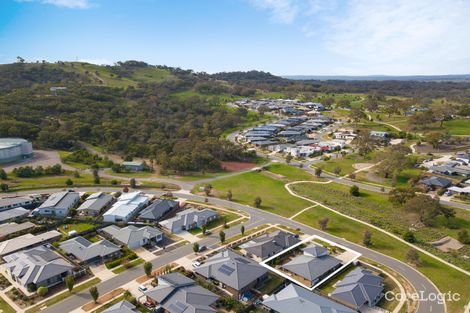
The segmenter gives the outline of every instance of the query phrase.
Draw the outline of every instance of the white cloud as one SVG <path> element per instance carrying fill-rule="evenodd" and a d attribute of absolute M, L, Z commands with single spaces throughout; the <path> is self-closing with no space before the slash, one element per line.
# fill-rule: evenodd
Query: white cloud
<path fill-rule="evenodd" d="M 257 8 L 270 11 L 273 21 L 283 23 L 296 23 L 307 38 L 311 38 L 341 63 L 336 70 L 348 74 L 404 74 L 461 73 L 470 71 L 468 52 L 470 48 L 470 19 L 467 15 L 470 11 L 470 0 L 378 0 L 374 1 L 366 0 L 327 1 L 317 0 L 250 0 Z"/>
<path fill-rule="evenodd" d="M 15 0 L 18 2 L 38 2 L 44 4 L 48 4 L 53 5 L 59 7 L 74 9 L 86 9 L 91 7 L 91 4 L 89 0 Z"/>

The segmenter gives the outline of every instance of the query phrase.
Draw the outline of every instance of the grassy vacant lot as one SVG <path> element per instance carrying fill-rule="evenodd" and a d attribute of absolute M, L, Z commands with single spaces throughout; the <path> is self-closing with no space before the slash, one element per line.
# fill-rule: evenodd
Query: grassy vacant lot
<path fill-rule="evenodd" d="M 443 125 L 449 131 L 451 135 L 470 135 L 470 119 L 454 119 L 456 120 L 445 121 Z"/>
<path fill-rule="evenodd" d="M 372 153 L 364 157 L 360 156 L 357 154 L 348 154 L 342 157 L 337 158 L 333 158 L 329 160 L 320 162 L 315 164 L 315 167 L 319 167 L 328 172 L 333 173 L 338 166 L 341 170 L 340 175 L 346 175 L 357 170 L 352 166 L 357 163 L 374 163 L 374 157 L 373 153 Z"/>
<path fill-rule="evenodd" d="M 86 290 L 92 286 L 97 284 L 101 282 L 102 281 L 98 278 L 96 277 L 92 279 L 79 285 L 74 287 L 74 288 L 71 293 L 67 290 L 56 295 L 48 299 L 44 302 L 35 306 L 32 307 L 25 311 L 27 313 L 35 313 L 41 311 L 41 308 L 45 306 L 49 307 L 65 299 L 82 291 Z"/>
<path fill-rule="evenodd" d="M 386 186 L 391 187 L 393 186 L 393 182 L 391 178 L 386 178 L 380 177 L 373 173 L 369 174 L 370 171 L 374 172 L 374 168 L 370 169 L 372 170 L 360 172 L 356 175 L 356 180 L 364 182 L 368 182 L 382 185 Z M 417 168 L 410 168 L 402 171 L 397 177 L 396 186 L 399 187 L 404 187 L 409 186 L 409 179 L 420 177 L 424 171 L 424 170 Z"/>
<path fill-rule="evenodd" d="M 211 183 L 213 187 L 213 192 L 217 197 L 225 198 L 227 191 L 232 190 L 233 200 L 245 204 L 253 206 L 255 198 L 258 196 L 262 199 L 261 209 L 284 216 L 289 217 L 312 204 L 308 203 L 310 202 L 290 196 L 284 187 L 285 182 L 280 180 L 276 180 L 267 176 L 262 173 L 250 172 L 213 181 Z"/>
<path fill-rule="evenodd" d="M 288 181 L 298 181 L 303 180 L 307 181 L 322 180 L 299 168 L 279 163 L 275 163 L 266 167 L 266 170 L 270 172 L 284 176 Z"/>
<path fill-rule="evenodd" d="M 357 244 L 362 244 L 363 234 L 367 228 L 372 234 L 372 249 L 403 261 L 409 248 L 406 244 L 402 243 L 379 231 L 370 228 L 360 223 L 352 221 L 348 218 L 339 215 L 321 207 L 316 207 L 304 212 L 295 218 L 295 220 L 318 229 L 318 220 L 323 217 L 328 217 L 330 220 L 327 231 L 329 233 Z M 466 288 L 468 277 L 460 272 L 452 269 L 440 262 L 425 255 L 420 253 L 420 256 L 423 264 L 417 269 L 436 284 L 439 290 L 443 293 L 448 291 L 459 292 L 462 296 L 461 302 L 451 302 L 447 303 L 449 312 L 462 312 L 466 301 L 470 296 L 470 289 Z"/>
<path fill-rule="evenodd" d="M 15 313 L 16 311 L 1 297 L 0 298 L 0 311 L 3 313 Z"/>
<path fill-rule="evenodd" d="M 350 196 L 348 186 L 332 183 L 326 185 L 322 184 L 305 184 L 293 185 L 292 187 L 295 192 L 333 208 L 338 211 L 370 223 L 400 236 L 412 226 L 412 223 L 416 217 L 391 204 L 388 200 L 388 196 L 386 195 L 369 191 L 361 191 L 361 197 L 354 197 Z M 433 227 L 420 227 L 414 232 L 419 244 L 424 248 L 437 255 L 457 264 L 463 268 L 470 269 L 468 262 L 448 254 L 445 254 L 429 246 L 428 242 L 440 239 L 448 235 L 457 238 L 457 233 L 463 229 L 470 229 L 470 212 L 459 209 L 455 209 L 456 217 L 449 220 L 453 228 L 447 228 L 448 222 L 444 218 L 440 216 L 436 218 Z"/>

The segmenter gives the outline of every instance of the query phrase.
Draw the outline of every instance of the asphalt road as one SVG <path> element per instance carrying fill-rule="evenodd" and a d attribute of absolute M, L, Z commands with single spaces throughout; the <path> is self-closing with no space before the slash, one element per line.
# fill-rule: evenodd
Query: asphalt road
<path fill-rule="evenodd" d="M 395 259 L 361 246 L 349 242 L 345 239 L 335 237 L 321 231 L 271 213 L 256 209 L 240 204 L 220 199 L 208 197 L 209 203 L 212 204 L 244 211 L 251 215 L 251 219 L 244 223 L 246 229 L 269 223 L 285 225 L 294 228 L 298 228 L 308 235 L 318 235 L 359 252 L 365 257 L 386 266 L 399 273 L 409 281 L 417 291 L 424 293 L 422 299 L 416 312 L 420 313 L 429 312 L 445 312 L 444 304 L 440 304 L 436 301 L 427 300 L 432 293 L 436 294 L 440 293 L 437 289 L 426 277 L 410 266 Z M 135 279 L 143 274 L 143 265 L 130 269 L 112 278 L 97 285 L 99 291 L 102 295 L 130 281 Z M 87 290 L 68 298 L 53 306 L 42 311 L 50 313 L 61 313 L 70 311 L 92 300 Z M 170 263 L 180 258 L 192 253 L 192 245 L 186 245 L 163 254 L 153 261 L 154 269 Z M 179 192 L 172 192 L 175 196 L 192 200 L 203 201 L 206 197 Z M 218 237 L 216 233 L 201 240 L 200 244 L 210 246 L 218 242 Z M 226 230 L 227 238 L 239 233 L 239 227 L 233 227 Z M 163 191 L 145 191 L 157 195 L 161 195 Z M 115 191 L 117 188 L 101 188 L 102 191 Z M 51 190 L 44 190 L 38 192 L 51 192 Z M 90 187 L 82 190 L 91 191 Z M 446 289 L 440 292 L 445 293 Z"/>

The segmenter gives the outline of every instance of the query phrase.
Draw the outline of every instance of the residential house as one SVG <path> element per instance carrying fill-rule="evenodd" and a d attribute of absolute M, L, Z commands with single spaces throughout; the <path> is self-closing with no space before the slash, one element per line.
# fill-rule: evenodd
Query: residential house
<path fill-rule="evenodd" d="M 287 232 L 279 230 L 272 233 L 262 235 L 253 239 L 250 241 L 241 245 L 240 248 L 244 250 L 249 254 L 254 256 L 262 260 L 266 259 L 292 246 L 300 241 L 297 235 Z"/>
<path fill-rule="evenodd" d="M 370 131 L 370 136 L 374 138 L 385 139 L 387 139 L 389 137 L 389 133 L 388 132 L 380 131 Z"/>
<path fill-rule="evenodd" d="M 77 213 L 88 216 L 97 216 L 114 201 L 114 197 L 110 195 L 103 192 L 92 193 L 77 209 Z"/>
<path fill-rule="evenodd" d="M 374 307 L 379 302 L 383 295 L 384 286 L 383 285 L 383 278 L 373 274 L 369 271 L 361 267 L 357 267 L 346 275 L 342 280 L 336 283 L 335 289 L 330 296 L 336 300 L 356 310 L 362 310 L 363 307 Z"/>
<path fill-rule="evenodd" d="M 218 218 L 218 213 L 210 209 L 196 210 L 198 209 L 191 208 L 177 213 L 175 217 L 160 222 L 161 225 L 173 233 L 178 233 L 185 230 L 190 230 L 196 228 L 200 228 L 210 222 Z"/>
<path fill-rule="evenodd" d="M 212 305 L 217 301 L 219 297 L 210 291 L 196 284 L 196 282 L 179 273 L 170 273 L 168 274 L 158 276 L 158 285 L 155 287 L 145 292 L 145 294 L 147 301 L 155 305 L 164 312 L 173 313 L 192 312 L 196 313 L 198 312 L 203 313 L 216 312 L 216 309 Z"/>
<path fill-rule="evenodd" d="M 470 195 L 470 186 L 461 187 L 453 186 L 447 189 L 447 190 L 451 192 L 453 194 L 466 195 Z"/>
<path fill-rule="evenodd" d="M 29 248 L 49 242 L 53 242 L 61 238 L 62 234 L 57 231 L 53 230 L 42 234 L 34 235 L 30 233 L 1 242 L 0 243 L 0 256 L 2 256 L 10 254 L 20 250 Z"/>
<path fill-rule="evenodd" d="M 34 209 L 32 213 L 36 215 L 53 216 L 61 217 L 65 217 L 69 214 L 69 210 L 73 208 L 77 205 L 80 200 L 80 196 L 78 192 L 66 191 L 54 193 L 48 197 L 46 201 L 39 206 L 38 208 Z"/>
<path fill-rule="evenodd" d="M 37 226 L 36 225 L 30 222 L 26 222 L 19 224 L 12 222 L 13 223 L 8 223 L 0 225 L 0 239 L 2 239 L 7 236 L 18 232 L 28 230 L 33 228 Z"/>
<path fill-rule="evenodd" d="M 21 207 L 25 209 L 32 209 L 39 205 L 41 201 L 41 197 L 39 196 L 12 196 L 8 197 L 0 198 L 0 212 L 12 209 Z"/>
<path fill-rule="evenodd" d="M 328 249 L 316 244 L 312 244 L 302 250 L 303 254 L 295 257 L 290 261 L 282 265 L 283 269 L 297 276 L 302 280 L 308 281 L 307 285 L 312 286 L 314 285 L 333 272 L 341 266 L 341 261 L 329 255 Z"/>
<path fill-rule="evenodd" d="M 49 248 L 45 246 L 39 246 L 34 248 L 17 252 L 3 257 L 7 271 L 11 278 L 17 282 L 22 286 L 26 288 L 30 286 L 41 287 L 39 286 L 50 287 L 62 283 L 67 275 L 71 274 L 74 266 Z"/>
<path fill-rule="evenodd" d="M 437 188 L 446 188 L 452 185 L 452 183 L 451 181 L 441 177 L 433 176 L 432 177 L 428 177 L 421 180 L 420 181 L 421 184 L 432 189 Z"/>
<path fill-rule="evenodd" d="M 179 202 L 173 200 L 167 199 L 157 199 L 147 207 L 143 209 L 140 213 L 138 217 L 141 220 L 151 222 L 160 220 L 162 217 L 171 211 L 179 209 Z"/>
<path fill-rule="evenodd" d="M 459 176 L 470 177 L 470 169 L 467 169 L 459 167 L 445 166 L 446 165 L 442 166 L 432 166 L 429 168 L 429 172 L 434 173 L 443 174 L 441 175 Z"/>
<path fill-rule="evenodd" d="M 267 308 L 267 310 L 273 313 L 290 313 L 294 312 L 301 313 L 355 313 L 357 312 L 345 306 L 320 295 L 312 292 L 295 284 L 290 284 L 278 292 L 273 294 L 263 301 L 263 306 Z"/>
<path fill-rule="evenodd" d="M 135 172 L 147 170 L 147 167 L 143 161 L 125 161 L 120 165 L 127 171 Z"/>
<path fill-rule="evenodd" d="M 32 212 L 28 210 L 21 207 L 19 207 L 17 208 L 11 209 L 3 211 L 0 211 L 0 222 L 4 222 L 10 220 L 22 217 L 27 216 Z"/>
<path fill-rule="evenodd" d="M 101 232 L 110 237 L 121 244 L 125 245 L 131 249 L 135 249 L 143 246 L 157 243 L 163 241 L 163 233 L 159 230 L 155 228 L 149 226 L 145 226 L 140 228 L 132 225 L 122 228 L 120 228 L 114 225 L 112 225 L 102 229 Z"/>
<path fill-rule="evenodd" d="M 219 282 L 221 287 L 236 298 L 242 298 L 245 293 L 258 286 L 264 282 L 267 277 L 268 270 L 256 262 L 237 253 L 230 249 L 226 249 L 209 258 L 200 266 L 194 270 L 199 275 L 207 279 Z"/>
<path fill-rule="evenodd" d="M 122 194 L 109 210 L 103 214 L 103 221 L 108 222 L 127 222 L 134 216 L 145 206 L 149 203 L 149 199 L 142 192 L 136 191 L 138 192 L 126 193 Z"/>
<path fill-rule="evenodd" d="M 93 243 L 86 239 L 80 236 L 65 241 L 60 243 L 60 247 L 67 255 L 71 255 L 81 263 L 84 264 L 93 264 L 100 263 L 117 258 L 122 254 L 120 247 L 107 240 L 101 240 Z"/>
<path fill-rule="evenodd" d="M 136 310 L 136 306 L 129 302 L 125 300 L 123 301 L 121 301 L 115 304 L 103 311 L 101 312 L 104 313 L 137 313 L 141 311 Z"/>

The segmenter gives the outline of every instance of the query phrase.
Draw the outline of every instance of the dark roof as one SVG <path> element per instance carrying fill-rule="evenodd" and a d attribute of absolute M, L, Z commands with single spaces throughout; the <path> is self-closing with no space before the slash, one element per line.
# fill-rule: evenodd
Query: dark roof
<path fill-rule="evenodd" d="M 426 178 L 421 180 L 421 183 L 426 184 L 424 185 L 430 186 L 447 187 L 451 185 L 452 183 L 451 181 L 444 178 L 434 176 L 432 177 Z"/>
<path fill-rule="evenodd" d="M 299 239 L 293 234 L 283 231 L 277 231 L 270 234 L 266 234 L 256 238 L 240 246 L 248 252 L 260 258 L 264 259 L 277 253 L 299 242 Z"/>
<path fill-rule="evenodd" d="M 267 273 L 267 269 L 263 267 L 256 262 L 241 255 L 229 249 L 222 251 L 206 260 L 202 265 L 195 270 L 199 274 L 205 277 L 214 279 L 236 290 L 241 290 L 253 282 Z"/>
<path fill-rule="evenodd" d="M 171 273 L 169 274 L 158 276 L 158 286 L 145 292 L 145 295 L 162 306 L 166 310 L 171 313 L 197 313 L 216 312 L 211 306 L 219 297 L 210 291 L 196 284 L 196 282 L 179 273 Z"/>
<path fill-rule="evenodd" d="M 85 238 L 79 236 L 65 241 L 60 244 L 60 248 L 64 250 L 68 254 L 74 255 L 78 260 L 83 261 L 87 261 L 92 260 L 98 257 L 104 258 L 109 255 L 116 253 L 120 251 L 120 247 L 107 240 L 101 240 L 93 243 Z"/>
<path fill-rule="evenodd" d="M 346 304 L 350 305 L 353 307 L 359 308 L 366 304 L 373 305 L 377 297 L 382 293 L 384 288 L 382 284 L 384 278 L 373 274 L 368 270 L 358 267 L 346 275 L 343 280 L 339 281 L 336 285 L 336 289 L 331 294 L 331 296 Z"/>
<path fill-rule="evenodd" d="M 157 220 L 159 219 L 165 214 L 171 210 L 179 207 L 179 203 L 175 201 L 167 199 L 158 199 L 144 209 L 143 209 L 139 215 L 139 218 L 143 219 L 152 220 Z"/>
<path fill-rule="evenodd" d="M 104 313 L 132 313 L 137 312 L 133 309 L 135 309 L 135 306 L 131 303 L 127 301 L 121 301 L 101 312 Z"/>

